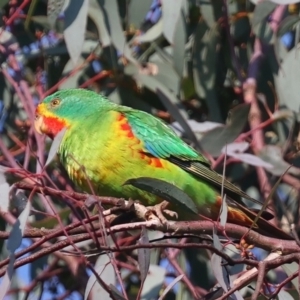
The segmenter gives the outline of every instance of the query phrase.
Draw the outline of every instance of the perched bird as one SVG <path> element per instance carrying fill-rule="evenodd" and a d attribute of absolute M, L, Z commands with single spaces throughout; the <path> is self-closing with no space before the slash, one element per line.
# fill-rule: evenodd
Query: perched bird
<path fill-rule="evenodd" d="M 105 97 L 89 90 L 79 89 L 69 89 L 59 91 L 47 97 L 38 105 L 36 110 L 35 127 L 38 132 L 43 133 L 53 139 L 63 128 L 67 128 L 58 151 L 58 156 L 72 181 L 83 190 L 90 193 L 90 183 L 96 195 L 122 197 L 140 200 L 144 205 L 155 205 L 162 201 L 160 197 L 130 185 L 123 185 L 128 179 L 143 177 L 149 177 L 163 180 L 176 186 L 182 190 L 195 202 L 200 215 L 214 219 L 218 218 L 221 202 L 220 192 L 223 179 L 218 173 L 211 169 L 209 161 L 203 156 L 179 138 L 165 123 L 148 113 L 112 103 Z M 240 197 L 251 199 L 247 194 L 228 181 L 224 179 L 224 190 L 229 200 L 228 213 L 228 222 L 250 226 L 257 214 L 246 208 Z M 266 231 L 273 230 L 273 235 L 284 238 L 289 236 L 260 217 L 255 227 Z M 186 215 L 181 211 L 177 211 L 180 217 Z"/>

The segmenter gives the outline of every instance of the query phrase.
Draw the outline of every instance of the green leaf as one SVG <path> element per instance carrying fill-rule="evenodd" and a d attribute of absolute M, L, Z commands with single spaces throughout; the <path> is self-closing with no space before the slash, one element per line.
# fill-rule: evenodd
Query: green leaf
<path fill-rule="evenodd" d="M 193 72 L 195 89 L 199 97 L 204 98 L 206 101 L 208 108 L 209 108 L 210 120 L 216 122 L 222 122 L 221 112 L 218 99 L 216 94 L 215 83 L 216 76 L 217 72 L 217 65 L 216 65 L 218 54 L 217 45 L 219 41 L 218 27 L 216 26 L 211 29 L 207 29 L 207 26 L 203 22 L 198 24 L 196 30 L 194 38 L 193 57 Z"/>
<path fill-rule="evenodd" d="M 212 3 L 212 1 L 200 1 L 201 14 L 203 17 L 205 21 L 207 26 L 211 28 L 215 26 L 216 22 L 216 18 L 214 12 L 214 7 Z"/>
<path fill-rule="evenodd" d="M 47 9 L 47 15 L 48 23 L 52 29 L 53 29 L 58 16 L 62 10 L 65 0 L 48 0 Z"/>
<path fill-rule="evenodd" d="M 71 76 L 68 76 L 68 75 L 74 68 L 73 62 L 70 59 L 66 64 L 63 71 L 62 77 L 63 77 L 67 78 L 63 81 L 61 83 L 59 86 L 60 91 L 62 89 L 74 88 L 78 87 L 79 78 L 81 77 L 84 71 L 84 69 L 82 69 L 77 72 Z M 81 56 L 78 61 L 78 65 L 82 64 L 84 61 L 84 60 Z"/>
<path fill-rule="evenodd" d="M 264 43 L 269 44 L 273 44 L 275 41 L 275 36 L 274 32 L 267 21 L 262 21 L 262 22 L 253 27 L 253 31 L 255 34 L 257 38 L 261 39 Z"/>
<path fill-rule="evenodd" d="M 65 16 L 65 22 L 64 37 L 69 54 L 74 65 L 76 65 L 80 57 L 84 40 L 85 39 L 85 35 L 87 20 L 88 4 L 88 0 L 78 0 L 76 1 L 71 1 L 65 11 L 64 10 Z"/>
<path fill-rule="evenodd" d="M 148 248 L 140 248 L 137 250 L 138 254 L 138 262 L 140 271 L 141 283 L 141 287 L 140 287 L 142 290 L 145 281 L 147 277 L 149 269 L 150 263 L 150 249 Z M 149 244 L 149 239 L 147 233 L 147 231 L 144 226 L 141 231 L 141 235 L 139 241 L 138 239 L 138 244 L 145 245 L 145 244 Z"/>
<path fill-rule="evenodd" d="M 299 264 L 295 262 L 291 262 L 293 263 L 285 264 L 281 266 L 288 276 L 290 276 L 299 270 Z M 298 277 L 297 277 L 293 279 L 292 282 L 298 292 L 299 288 L 299 284 Z"/>
<path fill-rule="evenodd" d="M 142 35 L 136 36 L 134 40 L 138 43 L 145 43 L 152 42 L 161 36 L 163 32 L 163 23 L 161 18 L 158 22 L 149 29 Z"/>
<path fill-rule="evenodd" d="M 174 67 L 180 77 L 182 77 L 185 60 L 185 46 L 187 37 L 185 17 L 182 11 L 179 16 L 178 21 L 176 25 L 173 41 L 174 46 L 173 57 L 173 61 Z M 175 6 L 177 5 L 172 5 Z"/>
<path fill-rule="evenodd" d="M 181 209 L 187 210 L 193 214 L 198 215 L 198 211 L 192 199 L 180 189 L 172 184 L 169 183 L 162 180 L 157 179 L 148 177 L 141 177 L 127 180 L 123 185 L 131 185 L 142 190 L 144 190 L 160 197 L 163 199 L 168 201 L 174 205 Z"/>
<path fill-rule="evenodd" d="M 279 5 L 287 5 L 297 3 L 300 1 L 298 0 L 270 0 L 270 1 Z"/>
<path fill-rule="evenodd" d="M 4 174 L 4 171 L 3 173 L 1 169 L 0 172 L 0 210 L 3 212 L 8 212 L 9 204 L 10 204 L 9 195 L 10 191 L 10 187 L 6 180 L 6 178 Z"/>
<path fill-rule="evenodd" d="M 222 200 L 222 204 L 220 210 L 221 214 L 220 212 L 220 224 L 224 227 L 226 225 L 228 214 L 228 207 L 226 201 L 226 195 L 227 194 L 223 195 Z"/>
<path fill-rule="evenodd" d="M 253 15 L 252 22 L 251 22 L 253 27 L 264 21 L 274 10 L 277 6 L 276 4 L 269 1 L 261 1 L 260 3 L 256 5 L 254 10 Z"/>
<path fill-rule="evenodd" d="M 228 271 L 225 267 L 222 262 L 222 258 L 218 255 L 214 253 L 213 253 L 211 258 L 211 262 L 212 270 L 218 282 L 225 292 L 227 292 L 232 286 L 233 285 Z M 214 247 L 220 251 L 223 251 L 223 247 L 221 243 L 219 238 L 215 232 L 215 228 L 213 234 L 213 243 Z M 235 299 L 239 300 L 243 300 L 244 299 L 240 293 L 241 292 L 237 291 L 234 293 Z"/>
<path fill-rule="evenodd" d="M 293 298 L 292 295 L 286 291 L 282 290 L 281 290 L 278 295 L 277 298 L 278 296 L 278 300 L 294 300 L 294 296 Z"/>
<path fill-rule="evenodd" d="M 9 263 L 7 267 L 6 272 L 1 282 L 0 287 L 0 299 L 4 299 L 6 293 L 10 286 L 13 274 L 14 274 L 14 263 L 16 259 L 14 252 L 20 247 L 25 229 L 30 211 L 31 207 L 31 201 L 28 201 L 25 208 L 20 215 L 16 221 L 13 225 L 7 241 L 7 248 L 9 252 Z"/>
<path fill-rule="evenodd" d="M 174 1 L 172 0 L 162 0 L 163 30 L 164 35 L 167 41 L 171 44 L 173 44 L 174 40 L 174 36 L 176 29 L 177 22 L 180 17 L 182 6 L 184 1 L 182 0 L 176 1 L 176 5 L 174 5 Z"/>
<path fill-rule="evenodd" d="M 56 155 L 59 148 L 62 140 L 67 129 L 68 128 L 63 128 L 55 137 L 53 141 L 49 151 L 47 160 L 45 164 L 45 167 L 52 162 L 52 161 Z"/>
<path fill-rule="evenodd" d="M 259 38 L 266 43 L 270 44 L 274 42 L 275 36 L 274 32 L 270 26 L 269 22 L 268 22 L 267 18 L 273 11 L 276 7 L 277 5 L 269 1 L 261 1 L 255 8 L 252 21 L 252 27 L 253 31 L 256 35 Z"/>
<path fill-rule="evenodd" d="M 31 17 L 31 21 L 32 21 L 38 24 L 43 26 L 44 29 L 50 29 L 51 27 L 51 26 L 47 17 L 42 15 L 40 16 L 35 16 Z"/>
<path fill-rule="evenodd" d="M 30 224 L 32 227 L 39 228 L 53 229 L 55 226 L 59 224 L 58 219 L 54 217 L 47 217 L 41 220 L 31 222 Z M 71 211 L 69 208 L 65 208 L 65 209 L 60 210 L 58 214 L 59 216 L 63 221 L 67 219 L 70 215 Z"/>
<path fill-rule="evenodd" d="M 231 116 L 230 121 L 227 121 L 227 125 L 222 129 L 216 128 L 206 133 L 200 141 L 200 143 L 204 151 L 208 153 L 214 157 L 218 157 L 221 153 L 224 146 L 233 142 L 239 135 L 244 128 L 247 121 L 250 108 L 250 104 L 242 104 L 237 106 L 231 110 Z"/>
<path fill-rule="evenodd" d="M 143 290 L 141 296 L 141 300 L 156 299 L 158 298 L 158 295 L 163 285 L 166 271 L 166 269 L 156 265 L 150 265 L 149 274 L 146 279 L 144 285 Z"/>
<path fill-rule="evenodd" d="M 287 53 L 278 71 L 278 73 L 275 77 L 275 84 L 276 90 L 280 105 L 285 105 L 292 110 L 296 112 L 299 112 L 300 105 L 299 100 L 299 83 L 298 78 L 300 78 L 300 57 L 298 51 L 299 51 L 295 46 L 292 50 Z"/>
<path fill-rule="evenodd" d="M 111 38 L 112 42 L 117 50 L 121 53 L 129 60 L 134 63 L 136 62 L 132 55 L 131 50 L 128 45 L 121 25 L 121 19 L 119 13 L 118 4 L 117 0 L 104 0 L 99 4 L 101 5 L 105 15 L 106 15 L 107 26 L 110 33 Z"/>
<path fill-rule="evenodd" d="M 281 21 L 277 32 L 277 37 L 280 37 L 289 31 L 294 30 L 296 26 L 300 21 L 300 17 L 297 15 L 289 15 Z"/>
<path fill-rule="evenodd" d="M 98 0 L 89 0 L 88 14 L 95 24 L 97 28 L 100 41 L 103 48 L 108 46 L 111 44 L 110 37 L 104 18 L 103 10 L 102 9 L 99 4 Z"/>
<path fill-rule="evenodd" d="M 0 6 L 1 10 L 7 3 L 8 5 L 9 0 L 0 0 Z"/>
<path fill-rule="evenodd" d="M 165 289 L 163 293 L 159 298 L 158 300 L 163 300 L 164 298 L 171 289 L 186 275 L 182 274 L 180 275 L 178 275 L 175 279 L 174 278 L 171 282 Z"/>
<path fill-rule="evenodd" d="M 152 1 L 153 0 L 142 0 L 144 1 L 138 0 L 131 0 L 129 4 L 128 10 L 128 14 L 129 26 L 133 26 L 132 25 L 136 28 L 139 28 L 144 21 L 146 15 L 150 8 Z"/>
<path fill-rule="evenodd" d="M 292 166 L 283 159 L 283 155 L 282 150 L 280 147 L 273 145 L 267 145 L 260 151 L 259 156 L 261 158 L 266 162 L 272 165 L 273 167 L 269 169 L 267 169 L 268 172 L 276 176 L 280 176 L 288 170 L 288 173 L 298 176 L 300 175 L 300 172 L 298 168 Z"/>
<path fill-rule="evenodd" d="M 115 272 L 110 259 L 109 255 L 105 254 L 102 254 L 97 260 L 97 261 L 94 268 L 97 273 L 104 282 L 108 285 L 112 284 L 113 285 L 115 284 L 116 278 Z M 90 292 L 92 292 L 92 299 L 99 299 L 99 295 L 101 295 L 101 299 L 104 300 L 110 300 L 111 298 L 107 291 L 105 290 L 97 280 L 97 279 L 93 273 L 90 277 L 86 286 L 84 297 L 85 300 L 88 299 Z"/>
<path fill-rule="evenodd" d="M 158 73 L 152 76 L 157 80 L 157 81 L 162 83 L 164 86 L 168 88 L 176 94 L 178 94 L 178 93 L 180 86 L 180 78 L 174 69 L 174 68 L 170 63 L 160 62 L 155 62 L 155 64 L 158 68 Z"/>
<path fill-rule="evenodd" d="M 111 288 L 111 293 L 115 299 L 113 300 L 127 300 L 119 291 L 114 285 L 110 284 L 109 283 L 110 290 Z M 95 299 L 97 299 L 97 295 L 96 293 Z"/>

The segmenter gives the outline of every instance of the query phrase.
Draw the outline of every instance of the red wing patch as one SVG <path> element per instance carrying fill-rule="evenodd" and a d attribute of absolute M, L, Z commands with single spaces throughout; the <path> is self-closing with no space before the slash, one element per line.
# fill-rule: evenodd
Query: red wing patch
<path fill-rule="evenodd" d="M 133 146 L 129 147 L 134 151 L 138 151 L 142 160 L 146 161 L 148 165 L 158 168 L 163 168 L 163 164 L 161 159 L 155 157 L 149 153 L 145 152 L 142 149 L 138 150 L 136 146 L 137 145 L 141 144 L 141 141 L 137 138 L 135 136 L 129 123 L 127 119 L 123 114 L 119 113 L 117 117 L 117 122 L 120 124 L 119 127 L 121 130 L 121 132 L 124 132 L 126 137 L 133 139 L 137 140 L 136 141 Z M 141 148 L 141 146 L 138 147 Z"/>
<path fill-rule="evenodd" d="M 117 120 L 120 124 L 120 128 L 122 132 L 123 131 L 126 132 L 126 136 L 130 138 L 134 138 L 134 135 L 132 131 L 131 127 L 128 123 L 127 119 L 126 118 L 123 114 L 120 113 L 118 116 Z"/>

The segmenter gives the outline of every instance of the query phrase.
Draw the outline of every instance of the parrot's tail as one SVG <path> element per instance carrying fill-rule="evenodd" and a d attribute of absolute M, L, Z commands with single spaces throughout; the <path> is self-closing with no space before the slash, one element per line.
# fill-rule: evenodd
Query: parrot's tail
<path fill-rule="evenodd" d="M 258 214 L 259 210 L 251 210 L 241 204 L 235 202 L 233 207 L 230 203 L 228 206 L 228 211 L 227 220 L 229 223 L 233 223 L 239 225 L 250 227 L 259 233 L 269 236 L 284 239 L 292 240 L 294 238 L 272 224 L 267 221 L 275 217 L 271 213 L 264 211 L 254 224 L 254 222 Z M 219 213 L 222 201 L 220 196 L 217 202 L 213 211 Z"/>

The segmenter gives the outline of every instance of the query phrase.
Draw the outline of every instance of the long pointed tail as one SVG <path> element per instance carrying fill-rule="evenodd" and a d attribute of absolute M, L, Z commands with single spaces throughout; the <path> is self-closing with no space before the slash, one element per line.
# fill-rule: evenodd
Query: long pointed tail
<path fill-rule="evenodd" d="M 254 225 L 253 222 L 257 216 L 258 211 L 253 211 L 242 205 L 238 203 L 234 202 L 234 206 L 228 204 L 228 214 L 227 219 L 229 221 L 227 222 L 249 227 L 261 234 L 282 239 L 289 240 L 293 240 L 294 238 L 269 222 L 267 221 L 272 218 L 273 218 L 272 214 L 268 212 L 263 212 L 262 216 L 258 218 L 257 222 Z M 221 197 L 218 197 L 218 201 L 216 203 L 214 211 L 218 213 L 220 209 L 221 205 Z"/>

